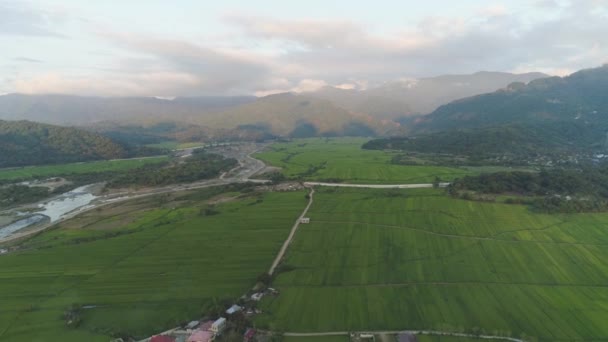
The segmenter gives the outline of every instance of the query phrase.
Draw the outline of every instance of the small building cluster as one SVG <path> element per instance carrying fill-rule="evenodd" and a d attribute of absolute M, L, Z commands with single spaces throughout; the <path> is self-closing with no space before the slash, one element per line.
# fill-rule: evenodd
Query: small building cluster
<path fill-rule="evenodd" d="M 226 317 L 220 317 L 215 320 L 192 321 L 182 326 L 151 337 L 143 341 L 156 342 L 213 342 L 227 330 L 234 329 L 236 324 L 230 322 L 234 316 L 238 320 L 238 315 L 251 316 L 262 312 L 253 305 L 242 304 L 259 300 L 265 295 L 270 294 L 278 295 L 278 290 L 269 288 L 261 292 L 253 293 L 251 296 L 247 295 L 241 299 L 241 305 L 233 304 L 225 310 Z M 247 328 L 243 335 L 243 342 L 252 342 L 260 336 L 256 330 L 252 328 Z"/>
<path fill-rule="evenodd" d="M 152 342 L 212 342 L 223 333 L 227 325 L 227 320 L 223 316 L 214 321 L 204 321 L 206 322 L 193 321 L 189 322 L 183 329 L 175 329 L 159 335 L 152 336 L 149 341 Z"/>
<path fill-rule="evenodd" d="M 270 287 L 262 291 L 253 293 L 249 298 L 250 300 L 255 301 L 260 301 L 264 296 L 268 295 L 272 295 L 277 296 L 279 293 L 279 291 L 273 288 L 270 288 Z"/>

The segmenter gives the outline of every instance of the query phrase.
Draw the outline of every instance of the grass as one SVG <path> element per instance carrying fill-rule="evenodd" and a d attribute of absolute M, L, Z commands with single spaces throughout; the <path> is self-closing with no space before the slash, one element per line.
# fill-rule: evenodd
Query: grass
<path fill-rule="evenodd" d="M 280 296 L 263 301 L 264 316 L 258 318 L 258 324 L 273 329 L 298 332 L 421 329 L 462 332 L 480 331 L 492 335 L 507 335 L 545 341 L 608 340 L 608 274 L 608 235 L 605 228 L 608 224 L 608 214 L 545 215 L 532 213 L 522 206 L 466 201 L 445 197 L 439 190 L 421 189 L 414 191 L 381 190 L 319 189 L 309 215 L 311 222 L 298 231 L 274 284 L 281 292 Z"/>
<path fill-rule="evenodd" d="M 157 163 L 168 160 L 168 156 L 159 156 L 157 157 L 103 161 L 99 161 L 76 163 L 63 164 L 39 166 L 31 166 L 18 168 L 0 169 L 0 180 L 16 180 L 60 176 L 74 174 L 81 174 L 112 171 L 125 171 L 136 168 L 146 164 Z"/>
<path fill-rule="evenodd" d="M 125 334 L 141 338 L 198 317 L 212 307 L 223 304 L 222 300 L 233 300 L 253 286 L 258 275 L 267 270 L 306 202 L 303 192 L 251 194 L 246 197 L 216 205 L 217 215 L 204 216 L 201 210 L 207 207 L 206 201 L 218 194 L 209 188 L 186 196 L 166 195 L 123 203 L 93 211 L 61 224 L 60 228 L 39 235 L 25 243 L 21 252 L 0 256 L 0 341 L 31 341 L 52 340 L 75 341 L 108 341 L 110 335 Z M 82 312 L 83 322 L 79 328 L 71 330 L 65 327 L 61 317 L 65 309 L 74 303 L 97 306 Z"/>
<path fill-rule="evenodd" d="M 300 139 L 287 143 L 274 143 L 267 152 L 256 153 L 256 157 L 274 166 L 280 167 L 286 176 L 296 178 L 300 177 L 309 180 L 338 180 L 347 182 L 376 184 L 389 183 L 431 183 L 437 176 L 446 181 L 472 173 L 464 169 L 436 166 L 410 166 L 391 164 L 392 153 L 382 151 L 361 149 L 361 145 L 369 139 L 362 138 L 314 138 L 312 139 Z"/>

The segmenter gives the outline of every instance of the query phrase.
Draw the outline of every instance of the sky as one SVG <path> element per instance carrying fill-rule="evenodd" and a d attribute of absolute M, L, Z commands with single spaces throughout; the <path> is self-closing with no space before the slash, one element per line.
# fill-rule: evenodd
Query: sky
<path fill-rule="evenodd" d="M 495 2 L 484 0 L 435 1 L 385 0 L 364 1 L 322 0 L 224 0 L 220 1 L 180 0 L 115 0 L 95 1 L 69 0 L 0 0 L 0 94 L 14 92 L 32 94 L 55 93 L 102 96 L 144 96 L 263 95 L 287 91 L 312 91 L 327 85 L 345 88 L 363 89 L 395 81 L 449 74 L 465 74 L 479 71 L 532 72 L 537 71 L 555 75 L 566 75 L 580 69 L 600 66 L 608 61 L 608 0 L 516 0 Z"/>

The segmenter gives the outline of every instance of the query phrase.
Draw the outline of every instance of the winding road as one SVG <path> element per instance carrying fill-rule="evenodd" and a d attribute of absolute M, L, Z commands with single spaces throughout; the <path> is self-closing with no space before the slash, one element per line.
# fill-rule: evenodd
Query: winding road
<path fill-rule="evenodd" d="M 250 156 L 263 148 L 258 145 L 255 149 L 241 153 L 231 157 L 235 157 L 240 162 L 238 166 L 223 174 L 218 178 L 185 184 L 179 184 L 136 191 L 127 191 L 114 193 L 100 197 L 90 204 L 86 206 L 79 208 L 65 215 L 58 220 L 45 224 L 33 229 L 17 232 L 4 238 L 0 239 L 0 243 L 5 243 L 30 236 L 36 234 L 53 227 L 60 223 L 83 213 L 105 206 L 126 201 L 166 193 L 180 191 L 193 190 L 236 183 L 252 183 L 265 184 L 269 182 L 268 180 L 251 179 L 252 176 L 263 170 L 267 166 L 261 161 Z"/>

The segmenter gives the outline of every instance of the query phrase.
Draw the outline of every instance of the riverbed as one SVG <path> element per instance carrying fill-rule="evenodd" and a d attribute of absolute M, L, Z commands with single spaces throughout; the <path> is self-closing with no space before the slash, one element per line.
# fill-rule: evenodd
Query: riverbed
<path fill-rule="evenodd" d="M 89 206 L 91 202 L 98 197 L 94 194 L 95 189 L 99 185 L 93 184 L 80 187 L 55 197 L 45 202 L 39 204 L 35 214 L 16 221 L 8 225 L 0 227 L 0 239 L 5 238 L 25 228 L 48 221 L 52 223 L 58 221 L 66 215 L 75 211 L 80 210 Z M 23 214 L 18 211 L 17 215 Z"/>

